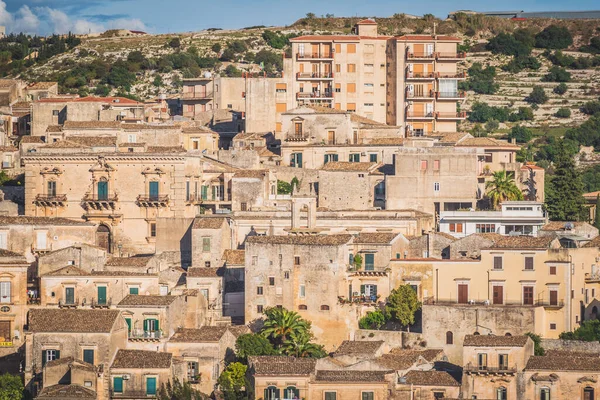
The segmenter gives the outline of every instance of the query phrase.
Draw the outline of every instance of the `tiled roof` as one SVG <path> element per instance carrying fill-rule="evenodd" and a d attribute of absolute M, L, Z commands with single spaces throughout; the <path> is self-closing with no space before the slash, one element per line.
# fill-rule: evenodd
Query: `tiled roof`
<path fill-rule="evenodd" d="M 577 355 L 568 355 L 553 356 L 533 356 L 529 358 L 525 369 L 530 370 L 566 371 L 596 371 L 600 370 L 600 357 L 592 357 Z"/>
<path fill-rule="evenodd" d="M 218 342 L 228 330 L 228 326 L 204 326 L 197 329 L 178 329 L 170 339 L 171 342 L 191 342 L 195 343 Z"/>
<path fill-rule="evenodd" d="M 233 325 L 228 327 L 228 329 L 236 338 L 241 335 L 251 333 L 250 329 L 248 326 L 244 325 Z"/>
<path fill-rule="evenodd" d="M 13 146 L 0 146 L 0 152 L 13 152 L 18 151 L 18 148 L 17 148 Z"/>
<path fill-rule="evenodd" d="M 29 312 L 29 330 L 33 332 L 65 332 L 100 333 L 109 333 L 120 314 L 119 310 L 92 310 L 70 309 L 31 309 Z"/>
<path fill-rule="evenodd" d="M 234 178 L 262 178 L 267 175 L 267 171 L 265 170 L 238 170 L 240 171 L 235 171 Z"/>
<path fill-rule="evenodd" d="M 58 82 L 34 82 L 27 87 L 28 90 L 45 90 L 57 85 L 58 85 Z"/>
<path fill-rule="evenodd" d="M 431 41 L 435 40 L 440 41 L 456 41 L 460 42 L 461 40 L 460 38 L 447 36 L 437 36 L 437 38 L 432 37 L 434 36 L 428 35 L 406 35 L 402 36 L 396 37 L 397 40 L 408 41 L 423 41 L 421 40 Z"/>
<path fill-rule="evenodd" d="M 504 141 L 492 138 L 486 137 L 474 137 L 472 138 L 468 138 L 463 140 L 456 144 L 457 147 L 508 147 L 516 149 L 519 149 L 520 147 L 514 144 Z"/>
<path fill-rule="evenodd" d="M 346 111 L 340 110 L 330 107 L 321 106 L 317 105 L 306 105 L 298 108 L 299 109 L 309 109 L 314 111 L 315 113 L 320 114 L 345 114 L 348 112 Z"/>
<path fill-rule="evenodd" d="M 410 370 L 405 376 L 406 380 L 406 384 L 418 385 L 423 386 L 460 386 L 460 383 L 455 380 L 448 372 L 432 370 L 426 371 L 414 370 Z"/>
<path fill-rule="evenodd" d="M 246 243 L 257 244 L 279 244 L 284 245 L 288 244 L 293 245 L 305 245 L 328 246 L 339 246 L 348 243 L 352 239 L 352 235 L 346 234 L 336 234 L 332 235 L 316 235 L 298 236 L 294 235 L 278 236 L 251 236 L 246 239 Z"/>
<path fill-rule="evenodd" d="M 439 142 L 442 143 L 456 143 L 458 142 L 467 136 L 470 136 L 470 134 L 465 132 L 451 132 L 447 133 L 444 133 L 444 134 L 440 136 L 434 135 L 439 138 Z"/>
<path fill-rule="evenodd" d="M 73 368 L 82 369 L 90 371 L 95 371 L 96 367 L 93 365 L 81 360 L 75 359 L 72 357 L 65 357 L 63 358 L 57 359 L 46 363 L 46 367 L 52 367 L 66 364 Z"/>
<path fill-rule="evenodd" d="M 536 170 L 543 170 L 545 169 L 541 167 L 536 165 L 536 163 L 532 162 L 526 162 L 521 166 L 521 170 L 533 169 Z M 584 196 L 585 198 L 585 193 Z"/>
<path fill-rule="evenodd" d="M 354 113 L 353 112 L 350 116 L 351 121 L 354 122 L 366 125 L 383 126 L 388 126 L 385 124 L 365 117 Z"/>
<path fill-rule="evenodd" d="M 123 97 L 97 97 L 89 96 L 86 97 L 75 99 L 75 102 L 99 102 L 115 104 L 127 104 L 125 105 L 142 104 L 134 100 Z"/>
<path fill-rule="evenodd" d="M 219 229 L 222 227 L 223 223 L 227 221 L 227 217 L 214 216 L 216 217 L 208 216 L 203 217 L 196 217 L 193 224 L 192 229 Z"/>
<path fill-rule="evenodd" d="M 185 133 L 203 133 L 216 134 L 216 132 L 207 127 L 203 126 L 196 126 L 192 127 L 186 127 L 182 128 L 182 132 Z"/>
<path fill-rule="evenodd" d="M 349 41 L 358 42 L 360 39 L 360 37 L 355 35 L 307 35 L 289 39 L 291 42 L 298 41 Z"/>
<path fill-rule="evenodd" d="M 244 250 L 240 250 L 226 249 L 223 253 L 222 259 L 229 265 L 244 265 L 245 261 L 245 252 Z"/>
<path fill-rule="evenodd" d="M 43 225 L 50 226 L 54 225 L 69 226 L 94 226 L 94 224 L 87 222 L 79 220 L 80 221 L 59 217 L 41 217 L 19 216 L 0 216 L 0 225 Z"/>
<path fill-rule="evenodd" d="M 591 242 L 586 243 L 583 247 L 589 248 L 596 247 L 600 247 L 600 236 L 597 236 L 590 241 Z"/>
<path fill-rule="evenodd" d="M 32 104 L 31 102 L 17 102 L 13 104 L 12 107 L 13 111 L 16 108 L 30 108 Z"/>
<path fill-rule="evenodd" d="M 43 148 L 47 148 L 66 149 L 80 149 L 86 147 L 78 143 L 73 142 L 68 140 L 59 140 L 57 141 L 43 146 Z"/>
<path fill-rule="evenodd" d="M 383 138 L 376 138 L 370 139 L 368 144 L 373 145 L 395 145 L 402 146 L 404 143 L 404 138 L 400 137 L 387 137 Z"/>
<path fill-rule="evenodd" d="M 222 277 L 224 274 L 224 268 L 204 267 L 192 267 L 187 269 L 187 277 L 192 278 L 205 278 Z"/>
<path fill-rule="evenodd" d="M 494 243 L 490 248 L 517 249 L 546 249 L 550 247 L 552 243 L 556 238 L 552 236 L 540 236 L 536 237 L 526 236 L 500 236 L 494 239 Z"/>
<path fill-rule="evenodd" d="M 57 133 L 62 132 L 63 125 L 48 125 L 46 129 L 46 132 L 49 133 Z"/>
<path fill-rule="evenodd" d="M 124 271 L 91 271 L 90 275 L 95 276 L 135 276 L 139 277 L 146 276 L 150 277 L 153 276 L 157 276 L 157 274 L 155 273 L 138 272 Z"/>
<path fill-rule="evenodd" d="M 377 24 L 374 20 L 370 19 L 364 19 L 360 21 L 356 24 L 363 25 L 377 25 Z"/>
<path fill-rule="evenodd" d="M 329 162 L 322 167 L 321 170 L 326 171 L 332 171 L 355 172 L 369 172 L 377 163 L 365 162 L 337 162 Z"/>
<path fill-rule="evenodd" d="M 75 384 L 64 385 L 60 384 L 57 385 L 47 386 L 43 388 L 37 396 L 36 399 L 51 399 L 64 400 L 87 399 L 96 399 L 97 397 L 96 392 L 88 388 Z"/>
<path fill-rule="evenodd" d="M 178 296 L 173 296 L 169 295 L 165 296 L 157 295 L 128 295 L 117 304 L 120 306 L 151 306 L 168 306 L 176 300 Z"/>
<path fill-rule="evenodd" d="M 484 335 L 466 335 L 464 339 L 463 346 L 478 347 L 521 347 L 525 346 L 529 338 L 529 337 L 524 335 L 518 336 L 506 336 Z"/>
<path fill-rule="evenodd" d="M 361 232 L 354 238 L 353 243 L 358 244 L 389 244 L 399 235 L 398 233 L 376 232 Z"/>
<path fill-rule="evenodd" d="M 347 340 L 342 342 L 335 352 L 334 356 L 351 355 L 372 355 L 380 349 L 384 342 L 382 341 L 349 341 Z"/>
<path fill-rule="evenodd" d="M 171 367 L 172 359 L 172 354 L 164 352 L 140 350 L 131 350 L 119 349 L 112 364 L 111 368 L 118 369 L 163 369 Z"/>
<path fill-rule="evenodd" d="M 386 382 L 386 375 L 388 371 L 355 370 L 318 370 L 316 373 L 316 381 L 329 382 L 379 382 L 383 383 Z"/>
<path fill-rule="evenodd" d="M 159 124 L 137 123 L 125 123 L 120 126 L 125 130 L 133 131 L 146 130 L 179 130 L 181 129 L 180 125 L 166 124 Z"/>
<path fill-rule="evenodd" d="M 415 350 L 401 349 L 394 349 L 389 354 L 385 354 L 377 358 L 376 362 L 386 368 L 397 371 L 407 370 L 415 364 L 419 359 L 421 357 L 430 362 L 435 361 L 444 352 L 440 349 Z"/>
<path fill-rule="evenodd" d="M 278 376 L 307 376 L 314 372 L 316 364 L 316 359 L 308 358 L 299 358 L 283 356 L 254 356 L 248 358 L 249 364 L 253 366 L 255 375 Z"/>
<path fill-rule="evenodd" d="M 566 224 L 570 224 L 573 228 L 577 228 L 583 226 L 587 224 L 586 222 L 578 221 L 551 221 L 541 227 L 541 230 L 546 231 L 562 231 L 566 230 L 565 228 Z"/>
<path fill-rule="evenodd" d="M 153 256 L 136 256 L 132 257 L 111 257 L 106 261 L 105 265 L 111 267 L 131 267 L 135 266 L 140 267 L 146 266 Z"/>
<path fill-rule="evenodd" d="M 63 128 L 66 129 L 120 129 L 121 125 L 121 121 L 70 121 L 68 120 L 64 122 Z"/>
<path fill-rule="evenodd" d="M 23 255 L 19 253 L 11 251 L 4 249 L 0 249 L 0 257 L 22 257 Z"/>
<path fill-rule="evenodd" d="M 71 265 L 64 267 L 57 270 L 46 273 L 45 276 L 83 276 L 87 275 L 87 272 L 80 268 L 72 265 Z"/>
<path fill-rule="evenodd" d="M 146 152 L 151 153 L 184 153 L 187 151 L 181 146 L 149 146 L 146 150 Z"/>
<path fill-rule="evenodd" d="M 22 136 L 20 140 L 20 143 L 43 143 L 43 142 L 40 136 Z"/>
<path fill-rule="evenodd" d="M 85 146 L 94 147 L 112 147 L 116 146 L 116 137 L 98 136 L 66 136 L 65 140 Z"/>
<path fill-rule="evenodd" d="M 18 83 L 18 81 L 13 79 L 0 79 L 0 88 L 9 88 L 14 85 Z"/>
<path fill-rule="evenodd" d="M 133 143 L 121 143 L 118 145 L 120 148 L 133 147 L 145 147 L 145 143 L 140 142 L 137 142 Z"/>

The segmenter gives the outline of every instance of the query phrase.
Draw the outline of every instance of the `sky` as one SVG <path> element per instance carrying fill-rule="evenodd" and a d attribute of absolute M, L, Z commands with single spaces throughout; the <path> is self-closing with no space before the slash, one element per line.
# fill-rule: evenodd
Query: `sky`
<path fill-rule="evenodd" d="M 317 15 L 331 14 L 342 16 L 386 17 L 398 13 L 421 15 L 429 12 L 444 19 L 450 11 L 464 9 L 483 11 L 512 10 L 537 11 L 568 10 L 591 10 L 600 8 L 597 0 L 581 0 L 574 4 L 556 0 L 504 0 L 499 8 L 497 1 L 481 0 L 476 3 L 471 0 L 435 0 L 423 1 L 387 0 L 302 0 L 298 2 L 286 0 L 81 0 L 0 0 L 0 25 L 6 26 L 8 32 L 24 32 L 35 34 L 65 33 L 69 31 L 76 33 L 101 32 L 107 29 L 120 28 L 145 31 L 151 33 L 170 33 L 194 31 L 210 28 L 236 29 L 254 25 L 283 26 L 291 23 L 311 12 Z"/>

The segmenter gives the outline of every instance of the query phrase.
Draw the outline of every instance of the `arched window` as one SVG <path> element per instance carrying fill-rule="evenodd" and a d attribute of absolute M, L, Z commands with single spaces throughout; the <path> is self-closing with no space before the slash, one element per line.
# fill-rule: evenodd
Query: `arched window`
<path fill-rule="evenodd" d="M 479 335 L 481 334 L 477 331 L 476 331 L 472 334 L 475 335 Z"/>
<path fill-rule="evenodd" d="M 289 386 L 284 390 L 283 399 L 299 399 L 300 397 L 299 389 L 293 386 Z"/>
<path fill-rule="evenodd" d="M 264 390 L 264 400 L 279 400 L 280 398 L 280 391 L 278 388 L 273 386 L 270 386 L 265 389 Z"/>
<path fill-rule="evenodd" d="M 320 310 L 323 311 L 329 311 L 330 309 L 331 308 L 327 305 L 321 305 Z"/>
<path fill-rule="evenodd" d="M 510 332 L 506 332 L 508 333 L 505 333 L 505 337 L 512 337 L 512 334 Z"/>
<path fill-rule="evenodd" d="M 507 400 L 507 389 L 504 387 L 499 387 L 496 392 L 496 400 Z"/>
<path fill-rule="evenodd" d="M 540 400 L 551 400 L 550 392 L 550 388 L 546 387 L 542 387 L 540 390 Z"/>
<path fill-rule="evenodd" d="M 303 304 L 302 304 L 298 306 L 299 310 L 307 310 L 307 306 Z"/>
<path fill-rule="evenodd" d="M 448 345 L 452 345 L 453 343 L 453 333 L 451 331 L 447 331 L 446 334 L 446 344 Z"/>

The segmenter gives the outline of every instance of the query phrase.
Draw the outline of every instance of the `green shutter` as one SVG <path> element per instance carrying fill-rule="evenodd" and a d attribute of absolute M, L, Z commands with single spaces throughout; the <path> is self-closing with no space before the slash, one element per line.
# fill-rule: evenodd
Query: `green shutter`
<path fill-rule="evenodd" d="M 374 254 L 372 253 L 369 253 L 365 254 L 365 271 L 374 270 Z"/>
<path fill-rule="evenodd" d="M 360 291 L 361 295 L 364 295 L 365 293 L 365 285 L 360 285 Z"/>
<path fill-rule="evenodd" d="M 94 363 L 94 350 L 90 349 L 84 349 L 83 352 L 83 361 L 93 365 Z"/>
<path fill-rule="evenodd" d="M 208 186 L 203 186 L 205 185 L 201 186 L 201 194 L 202 200 L 207 200 L 208 196 Z"/>
<path fill-rule="evenodd" d="M 55 355 L 56 355 L 55 359 L 57 360 L 60 359 L 60 350 L 55 350 Z"/>
<path fill-rule="evenodd" d="M 373 291 L 372 295 L 376 297 L 377 295 L 377 285 L 372 285 L 373 288 L 372 293 Z"/>
<path fill-rule="evenodd" d="M 155 395 L 156 393 L 156 378 L 154 377 L 147 377 L 146 380 L 146 394 L 149 395 Z"/>
<path fill-rule="evenodd" d="M 333 161 L 336 162 L 339 160 L 338 155 L 339 154 L 333 154 Z"/>
<path fill-rule="evenodd" d="M 43 350 L 42 353 L 42 367 L 44 367 L 46 363 L 47 355 L 47 350 Z"/>
<path fill-rule="evenodd" d="M 298 168 L 302 168 L 302 153 L 297 153 L 297 166 Z M 279 394 L 277 397 L 279 398 Z"/>
<path fill-rule="evenodd" d="M 157 331 L 159 331 L 160 330 L 159 321 L 158 319 L 153 320 L 155 321 L 156 332 Z"/>
<path fill-rule="evenodd" d="M 329 155 L 325 154 L 324 157 L 324 164 L 327 164 L 329 160 Z"/>
<path fill-rule="evenodd" d="M 139 293 L 139 288 L 135 287 L 130 287 L 129 292 L 129 294 L 134 295 L 138 295 Z"/>
<path fill-rule="evenodd" d="M 107 302 L 107 290 L 106 286 L 98 286 L 97 291 L 97 300 L 98 304 L 103 305 L 105 305 Z"/>
<path fill-rule="evenodd" d="M 143 328 L 146 333 L 148 330 L 148 321 L 146 318 L 143 323 Z"/>
<path fill-rule="evenodd" d="M 149 181 L 149 195 L 151 199 L 157 199 L 159 196 L 159 182 L 155 181 L 151 181 L 150 183 Z"/>
<path fill-rule="evenodd" d="M 113 380 L 113 392 L 118 393 L 122 393 L 123 391 L 123 378 L 121 377 L 114 377 Z"/>
<path fill-rule="evenodd" d="M 132 328 L 132 322 L 131 318 L 126 318 L 125 320 L 127 324 L 128 328 L 128 332 L 131 332 Z"/>

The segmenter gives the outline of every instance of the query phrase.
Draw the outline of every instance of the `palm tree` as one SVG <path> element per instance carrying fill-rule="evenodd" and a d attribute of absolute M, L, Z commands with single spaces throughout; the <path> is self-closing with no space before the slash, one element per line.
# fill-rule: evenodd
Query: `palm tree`
<path fill-rule="evenodd" d="M 523 195 L 520 189 L 516 185 L 514 179 L 507 175 L 506 171 L 498 171 L 493 173 L 493 176 L 492 180 L 488 181 L 485 186 L 487 191 L 487 197 L 491 200 L 491 204 L 494 209 L 498 208 L 499 204 L 505 201 L 523 200 Z"/>
<path fill-rule="evenodd" d="M 298 331 L 300 332 L 290 334 L 289 339 L 283 342 L 282 349 L 282 353 L 288 356 L 299 357 L 321 358 L 325 356 L 326 352 L 323 350 L 323 346 L 311 342 L 313 336 L 307 331 Z"/>
<path fill-rule="evenodd" d="M 297 313 L 283 308 L 273 307 L 264 311 L 267 317 L 263 326 L 262 333 L 266 338 L 271 338 L 273 342 L 280 344 L 284 343 L 292 334 L 298 334 L 301 332 L 310 332 L 310 323 L 301 318 Z"/>

